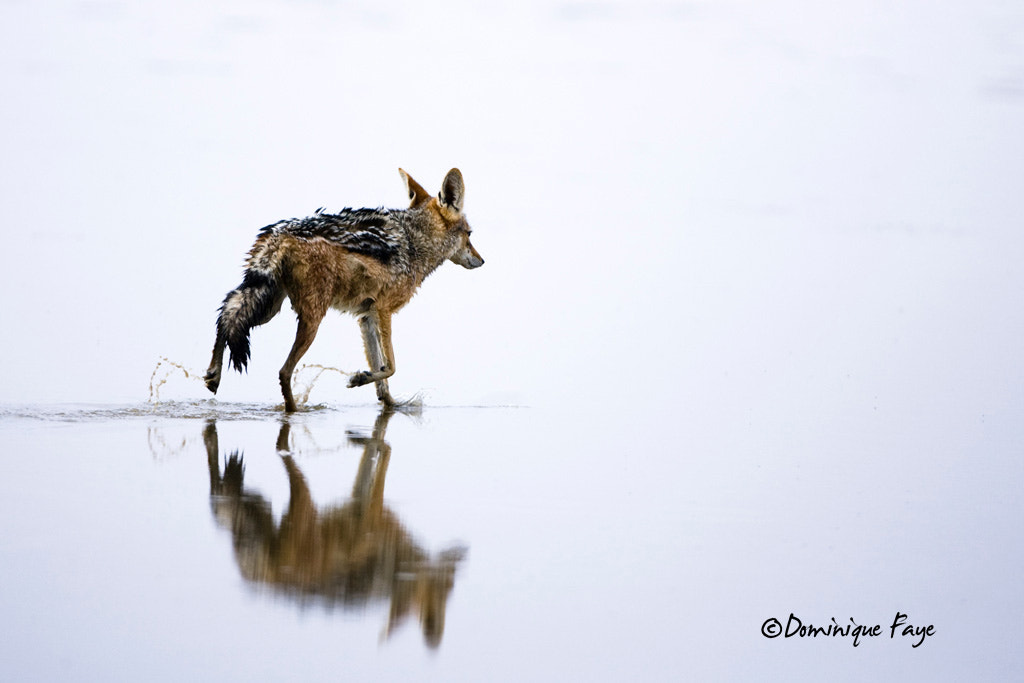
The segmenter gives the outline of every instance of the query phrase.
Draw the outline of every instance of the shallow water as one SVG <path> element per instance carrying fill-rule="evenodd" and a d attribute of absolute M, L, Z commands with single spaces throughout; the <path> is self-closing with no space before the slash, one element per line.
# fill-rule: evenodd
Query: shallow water
<path fill-rule="evenodd" d="M 825 440 L 738 424 L 732 435 L 666 413 L 518 408 L 424 408 L 419 415 L 380 415 L 372 406 L 324 406 L 288 417 L 273 406 L 196 401 L 152 405 L 7 407 L 0 418 L 2 546 L 0 600 L 8 627 L 0 652 L 9 680 L 356 679 L 498 680 L 749 679 L 763 675 L 802 678 L 842 668 L 841 678 L 997 678 L 1020 664 L 1007 592 L 1016 580 L 1019 463 L 1014 458 L 984 469 L 963 446 L 908 431 L 909 442 L 878 443 L 865 430 L 877 416 L 852 416 Z M 853 636 L 766 638 L 760 628 L 771 617 L 796 630 L 790 612 L 807 625 L 880 625 L 884 635 L 853 642 Z M 935 627 L 931 637 L 888 635 L 897 612 L 908 614 L 908 624 Z M 996 446 L 1006 425 L 995 419 L 977 426 L 975 436 Z"/>

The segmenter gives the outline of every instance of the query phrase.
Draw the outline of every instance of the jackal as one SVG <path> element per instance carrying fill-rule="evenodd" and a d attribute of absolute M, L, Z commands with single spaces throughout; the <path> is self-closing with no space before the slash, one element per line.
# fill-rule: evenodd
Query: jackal
<path fill-rule="evenodd" d="M 319 326 L 329 307 L 357 316 L 370 369 L 351 375 L 349 388 L 375 382 L 378 399 L 386 405 L 395 405 L 386 380 L 396 372 L 391 335 L 391 316 L 408 303 L 425 278 L 447 259 L 471 270 L 485 263 L 470 241 L 471 229 L 463 213 L 464 183 L 459 169 L 450 169 L 437 197 L 432 197 L 403 170 L 399 169 L 410 199 L 409 209 L 344 209 L 335 215 L 320 210 L 308 218 L 283 220 L 263 228 L 249 252 L 242 284 L 227 294 L 219 310 L 212 360 L 204 378 L 207 388 L 215 394 L 220 384 L 225 346 L 230 349 L 230 364 L 241 373 L 250 357 L 249 330 L 268 322 L 279 312 L 286 295 L 299 318 L 295 342 L 279 374 L 286 412 L 294 412 L 297 408 L 290 385 L 296 365 L 312 344 Z"/>
<path fill-rule="evenodd" d="M 306 480 L 288 449 L 290 424 L 283 421 L 276 446 L 288 475 L 290 496 L 283 518 L 276 522 L 267 498 L 244 486 L 244 463 L 238 451 L 231 454 L 221 470 L 216 424 L 210 421 L 202 431 L 208 459 L 212 511 L 218 523 L 231 531 L 237 564 L 245 580 L 306 603 L 317 600 L 328 606 L 361 607 L 381 599 L 391 603 L 384 637 L 390 636 L 411 614 L 418 614 L 425 642 L 435 649 L 441 642 L 445 626 L 447 601 L 454 585 L 456 570 L 466 554 L 466 547 L 457 544 L 434 555 L 419 545 L 384 501 L 384 483 L 392 449 L 384 437 L 393 410 L 383 406 L 369 437 L 349 435 L 349 441 L 364 448 L 349 500 L 339 505 L 317 507 Z"/>

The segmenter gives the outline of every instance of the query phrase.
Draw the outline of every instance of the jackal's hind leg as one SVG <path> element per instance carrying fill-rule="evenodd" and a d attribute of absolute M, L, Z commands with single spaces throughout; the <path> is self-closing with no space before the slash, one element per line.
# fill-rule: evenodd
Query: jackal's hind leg
<path fill-rule="evenodd" d="M 291 386 L 292 377 L 297 363 L 306 352 L 314 340 L 320 323 L 323 317 L 323 313 L 318 316 L 304 317 L 300 315 L 296 338 L 290 353 L 279 373 L 280 383 L 284 399 L 286 412 L 294 412 L 298 409 L 294 399 Z"/>
<path fill-rule="evenodd" d="M 225 351 L 226 341 L 218 328 L 217 335 L 210 365 L 204 377 L 204 381 L 207 388 L 214 394 L 216 394 L 221 380 L 223 356 Z"/>
<path fill-rule="evenodd" d="M 376 384 L 377 399 L 389 407 L 396 404 L 390 394 L 387 379 L 394 374 L 395 369 L 393 351 L 391 345 L 391 325 L 390 315 L 381 315 L 375 305 L 370 304 L 368 311 L 358 319 L 364 342 L 364 348 L 371 370 L 355 373 L 350 379 L 348 386 L 353 387 L 361 386 L 372 382 Z"/>

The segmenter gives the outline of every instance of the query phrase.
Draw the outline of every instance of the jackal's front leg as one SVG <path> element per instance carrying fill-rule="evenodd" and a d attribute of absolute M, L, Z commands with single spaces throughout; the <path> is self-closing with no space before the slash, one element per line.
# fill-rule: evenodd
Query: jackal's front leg
<path fill-rule="evenodd" d="M 370 303 L 366 312 L 358 319 L 364 342 L 364 348 L 371 370 L 356 373 L 350 378 L 349 387 L 361 386 L 371 382 L 375 382 L 378 399 L 386 405 L 390 406 L 396 404 L 388 389 L 387 378 L 394 374 L 395 368 L 393 350 L 391 343 L 391 315 L 381 315 L 375 304 Z"/>

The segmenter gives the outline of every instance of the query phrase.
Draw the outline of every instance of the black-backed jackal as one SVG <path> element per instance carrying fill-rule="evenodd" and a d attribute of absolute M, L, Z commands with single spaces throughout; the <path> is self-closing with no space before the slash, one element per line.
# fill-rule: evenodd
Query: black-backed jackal
<path fill-rule="evenodd" d="M 262 229 L 248 255 L 242 285 L 228 293 L 220 309 L 212 360 L 204 379 L 209 390 L 216 393 L 220 383 L 225 346 L 230 350 L 230 364 L 241 373 L 250 356 L 249 330 L 270 321 L 280 310 L 286 295 L 299 318 L 296 340 L 279 374 L 286 412 L 298 409 L 290 386 L 297 363 L 313 342 L 319 326 L 329 307 L 353 314 L 358 318 L 370 370 L 356 373 L 350 378 L 349 388 L 375 382 L 378 399 L 386 405 L 394 405 L 386 380 L 396 371 L 391 334 L 391 316 L 408 303 L 424 279 L 448 259 L 470 270 L 485 263 L 470 241 L 470 227 L 463 213 L 464 181 L 458 168 L 448 172 L 437 197 L 432 197 L 403 170 L 399 169 L 410 197 L 409 209 L 345 209 L 334 215 L 319 210 L 310 218 L 283 220 Z"/>

